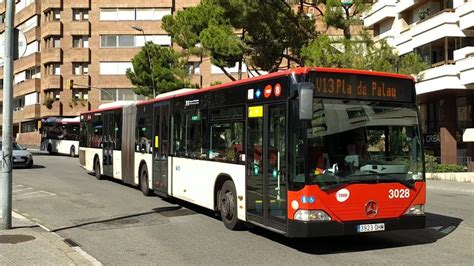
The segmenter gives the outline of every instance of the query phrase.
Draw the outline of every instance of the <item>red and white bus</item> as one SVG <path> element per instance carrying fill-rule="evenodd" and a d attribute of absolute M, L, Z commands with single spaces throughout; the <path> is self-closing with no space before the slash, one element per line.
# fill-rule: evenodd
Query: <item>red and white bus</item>
<path fill-rule="evenodd" d="M 157 98 L 81 114 L 80 163 L 87 171 L 94 172 L 97 178 L 108 176 L 139 187 L 145 195 L 155 193 L 162 196 L 178 198 L 218 212 L 227 228 L 234 229 L 241 227 L 245 221 L 291 237 L 306 237 L 363 233 L 367 232 L 424 228 L 426 219 L 424 212 L 426 190 L 423 157 L 423 148 L 415 99 L 414 81 L 410 76 L 363 71 L 321 68 L 298 68 L 285 71 L 197 90 L 161 95 Z"/>
<path fill-rule="evenodd" d="M 41 150 L 47 151 L 51 154 L 60 154 L 69 155 L 73 157 L 77 156 L 79 148 L 79 131 L 80 121 L 79 117 L 72 118 L 60 117 L 50 117 L 42 119 L 41 124 L 40 133 L 41 131 Z"/>

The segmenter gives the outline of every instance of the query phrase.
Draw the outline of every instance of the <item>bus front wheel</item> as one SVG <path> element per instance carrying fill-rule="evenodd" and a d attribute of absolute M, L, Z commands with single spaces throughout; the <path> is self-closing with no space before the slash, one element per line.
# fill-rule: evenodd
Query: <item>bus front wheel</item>
<path fill-rule="evenodd" d="M 231 180 L 227 180 L 223 184 L 218 196 L 219 202 L 219 209 L 222 221 L 227 229 L 234 230 L 239 230 L 243 228 L 243 222 L 238 219 L 237 214 L 237 198 L 235 186 Z"/>
<path fill-rule="evenodd" d="M 146 166 L 143 166 L 140 172 L 140 189 L 142 192 L 144 196 L 150 196 L 152 193 L 148 186 L 148 174 Z"/>

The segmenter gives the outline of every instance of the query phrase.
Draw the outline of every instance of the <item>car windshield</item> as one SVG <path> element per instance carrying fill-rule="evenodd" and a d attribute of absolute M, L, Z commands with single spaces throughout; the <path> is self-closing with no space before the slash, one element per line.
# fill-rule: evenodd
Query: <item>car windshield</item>
<path fill-rule="evenodd" d="M 13 143 L 12 145 L 12 149 L 15 150 L 23 150 L 24 148 L 20 145 L 16 143 Z M 0 149 L 2 149 L 2 143 L 0 143 Z"/>
<path fill-rule="evenodd" d="M 412 186 L 414 180 L 422 179 L 421 146 L 419 134 L 417 113 L 415 107 L 401 106 L 389 106 L 376 102 L 321 99 L 315 99 L 313 110 L 314 114 L 309 127 L 300 135 L 303 139 L 296 142 L 307 146 L 306 160 L 307 183 L 320 185 L 322 189 L 328 189 L 349 183 L 399 182 L 407 186 Z"/>

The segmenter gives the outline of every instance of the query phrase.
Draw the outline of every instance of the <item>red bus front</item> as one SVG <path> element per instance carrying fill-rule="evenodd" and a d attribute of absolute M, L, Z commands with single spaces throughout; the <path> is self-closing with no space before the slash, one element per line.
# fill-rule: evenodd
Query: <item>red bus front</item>
<path fill-rule="evenodd" d="M 287 235 L 294 237 L 304 237 L 352 234 L 403 229 L 413 229 L 424 228 L 426 219 L 424 212 L 426 193 L 422 143 L 419 126 L 419 118 L 414 99 L 414 86 L 411 80 L 381 78 L 377 80 L 364 81 L 365 75 L 340 75 L 340 82 L 336 74 L 318 73 L 308 80 L 315 85 L 311 119 L 299 119 L 297 113 L 290 113 L 291 122 L 289 133 L 289 165 L 287 213 L 288 222 Z M 399 82 L 396 90 L 394 86 L 387 87 L 388 81 Z M 345 85 L 345 79 L 355 81 L 352 87 Z M 337 90 L 330 84 L 339 84 L 338 94 L 332 93 Z M 363 84 L 369 84 L 365 89 L 365 96 Z M 344 97 L 340 94 L 353 93 Z M 357 86 L 361 89 L 359 94 Z"/>

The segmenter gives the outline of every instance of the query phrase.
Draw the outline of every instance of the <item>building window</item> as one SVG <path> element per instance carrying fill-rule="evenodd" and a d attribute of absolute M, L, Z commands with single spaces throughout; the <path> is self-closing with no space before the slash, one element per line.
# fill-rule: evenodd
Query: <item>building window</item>
<path fill-rule="evenodd" d="M 60 69 L 60 64 L 56 63 L 51 63 L 53 64 L 46 64 L 45 67 L 47 76 L 48 75 L 59 75 L 61 74 Z"/>
<path fill-rule="evenodd" d="M 60 9 L 49 9 L 45 12 L 44 13 L 45 20 L 46 22 L 53 21 L 59 21 L 60 19 Z"/>
<path fill-rule="evenodd" d="M 89 19 L 89 11 L 86 9 L 73 9 L 73 21 L 88 21 Z"/>
<path fill-rule="evenodd" d="M 73 36 L 73 48 L 89 48 L 89 37 L 87 36 Z"/>
<path fill-rule="evenodd" d="M 186 73 L 190 75 L 199 75 L 200 73 L 200 63 L 198 62 L 188 62 L 185 66 Z"/>
<path fill-rule="evenodd" d="M 171 15 L 171 8 L 142 8 L 130 9 L 119 8 L 105 9 L 100 9 L 100 21 L 126 21 L 145 20 L 160 21 L 163 17 L 167 15 Z"/>
<path fill-rule="evenodd" d="M 89 73 L 88 68 L 89 64 L 87 63 L 73 63 L 73 75 L 88 75 Z"/>
<path fill-rule="evenodd" d="M 144 100 L 146 96 L 135 94 L 132 89 L 101 89 L 100 98 L 101 101 L 108 101 L 129 100 L 134 101 L 137 100 Z"/>
<path fill-rule="evenodd" d="M 33 132 L 37 130 L 36 126 L 37 124 L 37 122 L 35 121 L 29 121 L 27 122 L 22 122 L 21 125 L 21 132 L 24 133 Z"/>
<path fill-rule="evenodd" d="M 82 89 L 73 89 L 72 92 L 72 99 L 77 100 L 88 100 L 88 90 Z"/>
<path fill-rule="evenodd" d="M 139 47 L 143 47 L 145 42 L 152 42 L 158 45 L 170 47 L 171 45 L 171 36 L 167 35 L 145 35 L 147 36 L 139 35 L 100 35 L 100 48 L 122 48 Z"/>
<path fill-rule="evenodd" d="M 53 99 L 55 101 L 59 101 L 60 99 L 60 94 L 61 90 L 59 89 L 52 89 L 54 90 L 49 90 L 45 92 L 45 97 Z"/>
<path fill-rule="evenodd" d="M 45 47 L 48 48 L 59 48 L 60 46 L 60 37 L 58 36 L 51 36 L 53 37 L 46 38 L 45 41 Z"/>
<path fill-rule="evenodd" d="M 100 75 L 125 75 L 128 68 L 132 68 L 133 67 L 131 62 L 100 62 Z"/>

